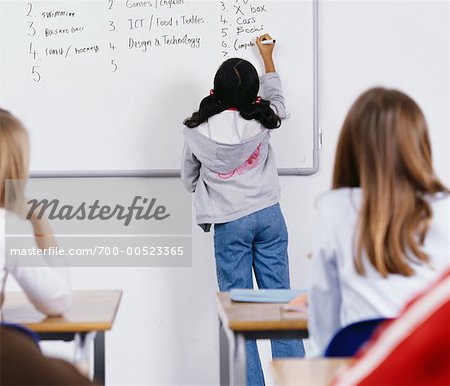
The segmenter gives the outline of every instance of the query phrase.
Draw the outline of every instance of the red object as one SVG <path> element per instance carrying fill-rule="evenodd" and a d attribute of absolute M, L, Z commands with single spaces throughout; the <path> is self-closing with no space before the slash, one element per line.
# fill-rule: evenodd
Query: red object
<path fill-rule="evenodd" d="M 256 104 L 260 104 L 261 102 L 261 97 L 258 96 L 255 101 Z"/>
<path fill-rule="evenodd" d="M 210 89 L 210 94 L 211 96 L 214 95 L 214 89 Z"/>
<path fill-rule="evenodd" d="M 336 377 L 333 386 L 366 385 L 450 385 L 450 268 L 441 278 L 423 293 L 410 302 L 402 312 L 397 319 L 385 324 L 375 335 L 364 349 L 358 353 L 356 362 L 348 369 Z"/>

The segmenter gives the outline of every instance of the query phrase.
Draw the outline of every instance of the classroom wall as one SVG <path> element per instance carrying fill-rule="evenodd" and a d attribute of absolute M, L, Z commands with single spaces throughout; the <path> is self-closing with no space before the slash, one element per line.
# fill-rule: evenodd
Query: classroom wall
<path fill-rule="evenodd" d="M 344 115 L 357 95 L 368 87 L 376 85 L 399 87 L 412 95 L 424 109 L 429 121 L 437 172 L 446 183 L 450 184 L 450 112 L 449 77 L 450 59 L 449 24 L 450 14 L 448 1 L 320 1 L 319 17 L 320 71 L 320 124 L 323 129 L 323 143 L 320 172 L 310 177 L 281 177 L 282 203 L 290 234 L 291 273 L 293 286 L 302 287 L 306 285 L 309 263 L 307 255 L 311 249 L 314 232 L 315 217 L 313 207 L 316 196 L 329 187 L 335 144 Z M 106 355 L 107 381 L 109 385 L 218 385 L 218 346 L 216 306 L 213 294 L 216 289 L 212 237 L 194 226 L 193 237 L 193 268 L 129 268 L 71 269 L 73 288 L 122 288 L 125 292 L 113 330 L 106 335 Z M 264 361 L 269 361 L 265 349 Z"/>

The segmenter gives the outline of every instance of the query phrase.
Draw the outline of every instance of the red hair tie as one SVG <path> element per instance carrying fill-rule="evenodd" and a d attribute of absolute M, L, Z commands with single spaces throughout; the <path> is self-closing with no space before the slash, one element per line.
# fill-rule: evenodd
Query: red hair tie
<path fill-rule="evenodd" d="M 260 104 L 261 102 L 261 97 L 258 96 L 255 101 L 256 104 Z"/>
<path fill-rule="evenodd" d="M 210 96 L 214 95 L 214 89 L 210 89 L 210 94 L 209 92 Z"/>

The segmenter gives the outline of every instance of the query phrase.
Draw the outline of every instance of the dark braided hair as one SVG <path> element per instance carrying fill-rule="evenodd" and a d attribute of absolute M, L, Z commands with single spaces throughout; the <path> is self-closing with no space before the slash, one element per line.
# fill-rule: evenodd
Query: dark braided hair
<path fill-rule="evenodd" d="M 204 98 L 201 102 L 198 111 L 193 113 L 191 117 L 187 118 L 183 123 L 190 128 L 194 128 L 206 121 L 212 116 L 217 114 L 230 108 L 236 108 L 244 119 L 249 120 L 255 119 L 268 129 L 278 128 L 281 124 L 281 120 L 277 114 L 273 111 L 268 100 L 261 99 L 257 97 L 260 85 L 258 74 L 254 66 L 249 62 L 245 60 L 237 58 L 233 58 L 225 61 L 219 68 L 214 79 L 214 89 L 212 94 Z"/>

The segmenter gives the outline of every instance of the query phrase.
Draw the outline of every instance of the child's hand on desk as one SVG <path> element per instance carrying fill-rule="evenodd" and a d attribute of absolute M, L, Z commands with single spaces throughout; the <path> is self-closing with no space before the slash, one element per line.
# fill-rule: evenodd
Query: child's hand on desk
<path fill-rule="evenodd" d="M 286 310 L 304 312 L 307 310 L 308 300 L 308 295 L 307 293 L 303 293 L 292 300 L 284 307 Z"/>

